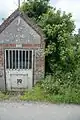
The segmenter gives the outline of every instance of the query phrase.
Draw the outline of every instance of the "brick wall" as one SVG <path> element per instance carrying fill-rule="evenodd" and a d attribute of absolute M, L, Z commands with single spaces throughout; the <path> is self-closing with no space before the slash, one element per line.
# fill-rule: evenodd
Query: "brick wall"
<path fill-rule="evenodd" d="M 11 48 L 16 49 L 14 48 L 18 49 L 18 46 L 15 45 L 21 44 L 21 49 L 23 48 L 28 49 L 32 49 L 34 52 L 34 68 L 33 73 L 34 83 L 35 83 L 39 80 L 44 76 L 45 68 L 45 64 L 44 49 L 45 47 L 44 36 L 40 30 L 41 29 L 38 29 L 37 25 L 33 24 L 30 23 L 30 20 L 25 20 L 23 16 L 16 11 L 16 12 L 13 13 L 0 27 L 0 75 L 1 73 L 0 78 L 0 88 L 5 88 L 5 71 L 4 67 L 5 63 L 4 60 L 5 62 L 5 57 L 4 53 L 5 49 Z M 20 25 L 19 23 L 20 20 Z M 7 20 L 7 24 L 6 22 Z M 20 50 L 20 47 L 19 48 Z"/>
<path fill-rule="evenodd" d="M 34 59 L 34 69 L 33 72 L 34 70 L 33 74 L 34 84 L 38 81 L 44 77 L 45 67 L 45 62 L 44 53 L 44 49 L 40 47 L 42 46 L 40 45 L 32 45 L 28 44 L 30 45 L 26 44 L 21 45 L 24 46 L 21 48 L 25 49 L 23 48 L 27 49 L 31 49 L 30 48 L 34 51 L 34 57 L 33 55 Z M 5 56 L 4 52 L 5 54 L 5 49 L 11 48 L 9 49 L 14 48 L 15 49 L 16 48 L 17 50 L 16 45 L 17 44 L 0 44 L 0 87 L 1 89 L 5 89 Z"/>

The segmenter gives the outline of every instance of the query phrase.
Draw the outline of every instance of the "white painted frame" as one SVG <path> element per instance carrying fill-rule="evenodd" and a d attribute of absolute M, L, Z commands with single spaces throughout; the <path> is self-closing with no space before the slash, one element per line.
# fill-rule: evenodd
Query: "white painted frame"
<path fill-rule="evenodd" d="M 30 51 L 32 51 L 32 65 L 31 69 L 33 69 L 33 50 L 31 49 L 29 50 L 25 49 L 5 49 L 5 71 L 7 68 L 6 67 L 6 51 L 8 50 L 8 64 L 9 68 L 8 69 L 10 69 L 10 58 L 9 60 L 10 54 L 10 50 L 12 55 L 12 56 L 11 60 L 12 58 L 12 71 L 13 69 L 13 51 L 15 51 L 15 54 L 17 50 L 18 52 L 18 61 L 21 61 L 20 60 L 20 56 L 19 58 L 20 54 L 20 50 L 22 55 L 22 61 L 21 59 L 22 64 L 22 68 L 20 68 L 20 63 L 18 62 L 18 69 L 19 69 L 23 70 L 21 69 L 28 69 L 29 71 L 29 61 L 30 55 Z M 23 68 L 23 50 L 25 53 L 25 68 Z M 28 68 L 26 68 L 26 53 L 28 50 Z M 16 53 L 15 56 L 15 69 L 13 70 L 16 70 L 17 69 L 16 66 Z"/>
<path fill-rule="evenodd" d="M 11 78 L 10 78 L 13 73 L 14 76 L 16 74 L 16 75 L 21 75 L 22 73 L 23 72 L 23 76 L 25 73 L 27 75 L 30 75 L 26 77 L 28 78 L 27 84 L 28 83 L 28 89 L 31 89 L 33 85 L 33 50 L 32 49 L 5 49 L 5 75 L 6 75 L 6 84 L 7 86 L 6 87 L 7 89 L 11 91 L 11 84 L 13 83 L 11 82 Z M 9 65 L 9 69 L 6 69 L 6 50 L 8 50 L 10 54 L 10 50 L 11 50 L 12 58 L 13 58 L 13 52 L 12 52 L 13 50 L 15 51 L 18 50 L 18 51 L 25 51 L 25 55 L 28 50 L 28 57 L 29 57 L 29 52 L 32 51 L 32 66 L 31 69 L 29 69 L 29 65 L 28 65 L 28 69 L 26 69 L 24 68 L 24 69 L 21 69 L 21 68 L 20 69 L 18 68 L 18 69 L 10 69 L 10 65 Z M 26 67 L 26 59 L 25 59 L 25 67 Z M 20 55 L 20 52 L 19 52 L 19 55 Z M 29 62 L 29 59 L 28 59 L 28 62 Z M 9 61 L 9 64 L 10 64 L 10 61 Z M 12 65 L 12 68 L 13 68 L 13 65 Z M 7 77 L 7 75 L 10 75 Z M 30 77 L 32 78 L 31 80 Z M 16 71 L 18 72 L 16 73 Z M 26 57 L 26 55 L 25 56 Z M 13 64 L 13 62 L 12 63 Z M 23 71 L 21 72 L 21 71 Z M 15 56 L 16 56 L 16 55 Z M 9 58 L 8 58 L 9 59 Z M 29 63 L 28 64 L 29 64 Z"/>

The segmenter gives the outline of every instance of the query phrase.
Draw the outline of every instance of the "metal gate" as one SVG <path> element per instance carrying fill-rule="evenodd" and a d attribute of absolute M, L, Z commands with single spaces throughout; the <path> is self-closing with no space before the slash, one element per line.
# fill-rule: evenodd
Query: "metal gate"
<path fill-rule="evenodd" d="M 14 90 L 18 89 L 31 88 L 32 86 L 32 76 L 33 70 L 32 72 L 33 68 L 32 70 L 33 62 L 33 51 L 31 50 L 15 49 L 6 49 L 5 52 L 5 64 L 6 80 L 6 86 L 8 90 L 12 90 L 12 89 Z"/>

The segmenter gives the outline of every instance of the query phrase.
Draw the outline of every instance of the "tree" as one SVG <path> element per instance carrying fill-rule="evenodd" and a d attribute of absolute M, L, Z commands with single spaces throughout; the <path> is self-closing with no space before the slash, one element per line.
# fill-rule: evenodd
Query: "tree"
<path fill-rule="evenodd" d="M 64 11 L 62 14 L 60 10 L 57 10 L 49 5 L 49 0 L 27 0 L 27 2 L 23 4 L 22 9 L 23 11 L 27 13 L 28 16 L 36 20 L 37 24 L 41 27 L 46 36 L 46 51 L 45 51 L 47 67 L 46 65 L 46 72 L 51 73 L 52 71 L 52 73 L 58 69 L 58 70 L 67 71 L 73 71 L 75 69 L 74 58 L 74 52 L 72 44 L 73 34 L 72 34 L 74 30 L 75 26 L 74 23 L 71 18 L 72 18 L 72 15 L 70 14 L 66 14 Z"/>
<path fill-rule="evenodd" d="M 72 41 L 72 45 L 74 50 L 75 62 L 76 66 L 79 67 L 80 67 L 80 34 L 78 33 L 79 34 L 74 34 L 73 40 Z"/>
<path fill-rule="evenodd" d="M 27 0 L 27 2 L 25 3 L 23 3 L 22 8 L 23 11 L 28 14 L 28 16 L 32 18 L 33 17 L 37 20 L 39 16 L 40 16 L 44 13 L 46 13 L 46 12 L 50 6 L 49 5 L 49 0 Z"/>
<path fill-rule="evenodd" d="M 51 68 L 51 71 L 49 72 L 53 71 L 51 72 L 55 71 L 55 68 L 61 67 L 61 69 L 62 69 L 66 68 L 67 71 L 67 66 L 68 65 L 68 67 L 72 67 L 68 64 L 72 65 L 68 62 L 72 62 L 73 57 L 74 57 L 73 53 L 73 49 L 71 44 L 71 40 L 73 37 L 72 38 L 72 33 L 74 29 L 74 23 L 71 19 L 71 14 L 66 15 L 65 13 L 65 11 L 62 15 L 60 10 L 56 11 L 55 9 L 50 9 L 48 12 L 42 15 L 40 20 L 40 24 L 43 30 L 46 35 L 47 38 L 46 43 L 46 53 L 47 57 L 46 55 L 47 65 L 48 63 Z M 69 68 L 71 69 L 73 68 Z"/>

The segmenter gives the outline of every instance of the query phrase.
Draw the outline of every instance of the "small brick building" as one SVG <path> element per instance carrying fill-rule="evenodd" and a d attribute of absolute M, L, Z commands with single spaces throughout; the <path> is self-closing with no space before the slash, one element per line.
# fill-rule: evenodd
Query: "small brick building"
<path fill-rule="evenodd" d="M 6 90 L 6 89 L 10 91 L 27 89 L 28 87 L 30 90 L 35 83 L 43 77 L 44 77 L 45 67 L 45 58 L 44 54 L 45 42 L 44 38 L 45 39 L 44 35 L 41 30 L 37 25 L 32 22 L 28 16 L 21 12 L 18 9 L 13 13 L 4 21 L 0 27 L 0 89 Z"/>

